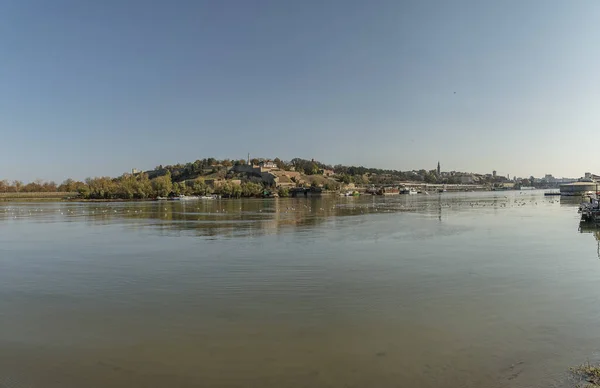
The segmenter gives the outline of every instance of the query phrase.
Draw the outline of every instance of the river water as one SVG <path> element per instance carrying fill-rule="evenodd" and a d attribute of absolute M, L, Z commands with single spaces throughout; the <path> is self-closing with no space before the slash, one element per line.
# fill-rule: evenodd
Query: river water
<path fill-rule="evenodd" d="M 0 203 L 0 386 L 37 388 L 266 387 L 569 387 L 568 367 L 600 357 L 600 264 L 596 232 L 579 229 L 576 204 L 534 192 L 447 193 L 430 195 L 382 197 L 108 203 Z"/>

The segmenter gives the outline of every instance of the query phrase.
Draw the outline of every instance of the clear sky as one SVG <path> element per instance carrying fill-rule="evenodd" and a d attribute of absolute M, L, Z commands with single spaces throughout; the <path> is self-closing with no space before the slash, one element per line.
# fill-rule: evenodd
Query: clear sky
<path fill-rule="evenodd" d="M 596 0 L 409 1 L 393 0 L 270 0 L 160 0 L 5 0 L 0 3 L 0 179 L 62 179 L 104 175 L 115 176 L 133 168 L 145 169 L 207 157 L 244 158 L 248 152 L 257 157 L 312 158 L 327 162 L 399 169 L 434 169 L 439 159 L 443 169 L 516 175 L 582 176 L 585 171 L 600 173 L 598 156 L 600 133 L 600 2 Z"/>

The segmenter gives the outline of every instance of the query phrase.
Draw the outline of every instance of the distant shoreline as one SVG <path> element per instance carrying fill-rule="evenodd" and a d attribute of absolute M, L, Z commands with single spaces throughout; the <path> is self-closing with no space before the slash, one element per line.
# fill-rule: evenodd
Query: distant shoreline
<path fill-rule="evenodd" d="M 13 201 L 17 200 L 22 201 L 55 201 L 70 200 L 71 198 L 78 197 L 78 193 L 70 192 L 12 192 L 8 193 L 0 193 L 0 201 Z"/>
<path fill-rule="evenodd" d="M 22 192 L 18 193 L 12 192 L 10 193 L 0 193 L 0 202 L 33 202 L 37 201 L 44 202 L 96 202 L 100 203 L 117 202 L 180 202 L 171 200 L 158 200 L 154 198 L 136 199 L 124 199 L 120 198 L 102 199 L 90 199 L 82 198 L 78 193 L 68 192 Z M 272 199 L 277 197 L 241 197 L 247 199 Z M 324 196 L 331 196 L 337 192 L 324 192 L 317 197 Z M 448 193 L 463 193 L 469 191 L 457 190 L 448 190 Z M 494 190 L 475 190 L 475 192 L 486 192 Z M 521 191 L 519 190 L 502 190 L 501 192 Z M 371 194 L 363 194 L 363 196 L 371 196 Z M 438 194 L 436 191 L 430 194 Z M 296 198 L 304 198 L 302 195 Z M 225 199 L 232 199 L 230 198 L 222 198 Z"/>

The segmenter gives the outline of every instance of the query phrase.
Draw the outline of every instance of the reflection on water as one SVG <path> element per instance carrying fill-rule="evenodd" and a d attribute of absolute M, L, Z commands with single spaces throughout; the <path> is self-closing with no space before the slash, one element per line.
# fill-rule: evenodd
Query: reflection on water
<path fill-rule="evenodd" d="M 594 237 L 597 243 L 597 253 L 599 260 L 600 258 L 600 228 L 596 225 L 594 223 L 586 222 L 581 222 L 579 225 L 579 232 L 582 233 L 592 234 Z"/>
<path fill-rule="evenodd" d="M 496 192 L 384 197 L 110 203 L 0 203 L 0 387 L 5 380 L 32 387 L 224 387 L 498 387 L 564 386 L 568 366 L 596 359 L 600 341 L 597 335 L 600 264 L 588 235 L 576 232 L 577 204 L 544 197 L 541 192 Z"/>
<path fill-rule="evenodd" d="M 415 212 L 427 215 L 435 215 L 441 223 L 444 216 L 452 212 L 468 209 L 495 210 L 527 206 L 537 206 L 540 200 L 517 195 L 510 198 L 503 194 L 483 193 L 476 197 L 463 193 L 446 193 L 427 196 L 366 196 L 361 198 L 328 196 L 296 199 L 228 200 L 133 202 L 93 203 L 29 203 L 0 207 L 0 220 L 48 222 L 84 222 L 90 225 L 109 225 L 123 222 L 130 228 L 150 228 L 165 234 L 185 231 L 201 236 L 243 237 L 273 234 L 283 230 L 310 228 L 327 221 L 330 217 L 361 216 L 372 214 Z"/>

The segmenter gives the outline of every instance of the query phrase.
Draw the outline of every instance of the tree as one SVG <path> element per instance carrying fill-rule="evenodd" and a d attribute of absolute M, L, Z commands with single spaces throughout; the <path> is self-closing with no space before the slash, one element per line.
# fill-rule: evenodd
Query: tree
<path fill-rule="evenodd" d="M 350 184 L 352 182 L 352 178 L 347 174 L 343 174 L 340 178 L 342 183 L 346 184 Z"/>
<path fill-rule="evenodd" d="M 170 172 L 166 172 L 168 173 L 164 175 L 156 178 L 151 181 L 151 185 L 154 192 L 153 194 L 156 196 L 164 197 L 168 196 L 171 192 L 173 188 Z"/>
<path fill-rule="evenodd" d="M 366 177 L 363 175 L 356 175 L 352 177 L 354 178 L 353 179 L 355 184 L 367 184 L 368 182 L 368 178 L 364 178 Z"/>
<path fill-rule="evenodd" d="M 241 185 L 232 183 L 230 182 L 224 182 L 224 183 L 218 186 L 215 191 L 219 194 L 224 195 L 222 196 L 227 197 L 240 198 L 242 194 L 242 189 Z"/>
<path fill-rule="evenodd" d="M 198 195 L 208 195 L 212 193 L 212 190 L 210 186 L 208 186 L 202 178 L 197 178 L 193 183 L 192 190 L 193 194 Z"/>
<path fill-rule="evenodd" d="M 262 185 L 257 183 L 251 182 L 246 182 L 248 183 L 244 183 L 241 185 L 242 191 L 242 196 L 247 197 L 257 197 L 262 195 L 264 189 Z"/>
<path fill-rule="evenodd" d="M 74 180 L 69 178 L 70 179 L 66 179 L 59 187 L 61 192 L 72 192 L 76 191 L 75 181 Z"/>
<path fill-rule="evenodd" d="M 242 188 L 240 184 L 232 184 L 232 197 L 236 198 L 240 198 L 242 195 Z"/>
<path fill-rule="evenodd" d="M 319 166 L 315 163 L 313 162 L 311 162 L 305 166 L 304 170 L 306 175 L 313 175 L 318 174 L 319 168 Z"/>
<path fill-rule="evenodd" d="M 87 178 L 86 183 L 89 189 L 87 192 L 86 198 L 99 199 L 112 199 L 117 197 L 118 186 L 113 178 L 107 177 L 98 177 L 94 178 Z"/>
<path fill-rule="evenodd" d="M 431 172 L 427 172 L 426 174 L 425 172 L 424 178 L 423 176 L 425 182 L 428 183 L 435 183 L 437 182 L 437 178 L 435 174 Z"/>
<path fill-rule="evenodd" d="M 289 197 L 289 189 L 286 187 L 280 187 L 278 191 L 279 198 L 280 197 Z"/>
<path fill-rule="evenodd" d="M 333 191 L 338 191 L 341 187 L 339 183 L 334 181 L 329 180 L 324 186 L 323 185 L 324 190 Z"/>
<path fill-rule="evenodd" d="M 172 190 L 171 192 L 176 196 L 181 195 L 182 193 L 182 188 L 180 184 L 176 182 L 172 184 Z"/>
<path fill-rule="evenodd" d="M 16 180 L 12 182 L 16 192 L 20 192 L 24 182 Z"/>
<path fill-rule="evenodd" d="M 276 157 L 273 161 L 279 169 L 283 170 L 287 170 L 289 167 L 285 162 L 280 159 L 281 158 Z"/>
<path fill-rule="evenodd" d="M 255 158 L 251 159 L 251 165 L 258 165 L 260 161 L 258 158 Z"/>

